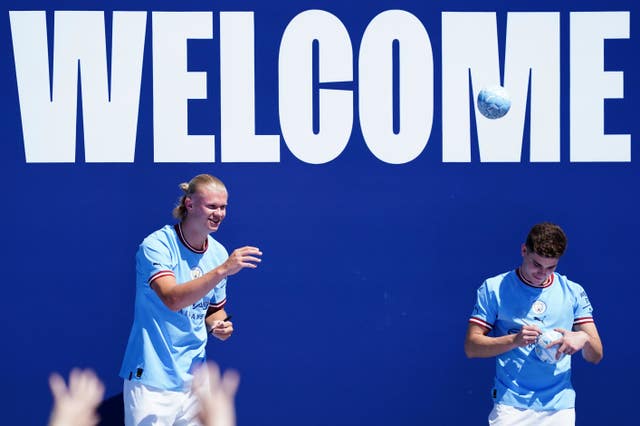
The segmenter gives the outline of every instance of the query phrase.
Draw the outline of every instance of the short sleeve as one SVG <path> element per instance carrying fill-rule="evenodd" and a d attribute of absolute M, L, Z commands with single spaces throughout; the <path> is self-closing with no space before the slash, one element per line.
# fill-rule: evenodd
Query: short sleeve
<path fill-rule="evenodd" d="M 209 307 L 215 310 L 219 310 L 223 308 L 226 303 L 226 286 L 227 280 L 225 277 L 213 290 L 213 294 L 210 300 Z"/>
<path fill-rule="evenodd" d="M 137 255 L 136 261 L 138 272 L 146 281 L 148 285 L 155 279 L 164 276 L 175 276 L 173 271 L 175 267 L 171 258 L 170 252 L 166 244 L 157 239 L 153 239 L 147 238 L 140 246 Z"/>
<path fill-rule="evenodd" d="M 594 322 L 593 317 L 593 308 L 586 292 L 579 284 L 569 281 L 570 286 L 575 299 L 574 304 L 574 320 L 573 325 L 576 325 Z"/>
<path fill-rule="evenodd" d="M 486 281 L 478 288 L 477 293 L 476 302 L 474 307 L 469 322 L 479 325 L 489 330 L 493 329 L 496 316 L 497 307 L 495 302 L 495 298 L 491 296 L 491 292 Z"/>

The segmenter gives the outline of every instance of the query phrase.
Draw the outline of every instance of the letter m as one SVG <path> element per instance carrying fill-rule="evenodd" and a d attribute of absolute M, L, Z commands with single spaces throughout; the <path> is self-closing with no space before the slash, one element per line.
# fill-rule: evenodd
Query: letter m
<path fill-rule="evenodd" d="M 442 12 L 442 114 L 443 162 L 471 162 L 470 85 L 472 89 L 471 99 L 475 100 L 483 87 L 503 85 L 510 95 L 512 104 L 510 111 L 502 118 L 493 120 L 484 117 L 474 107 L 480 158 L 482 162 L 521 162 L 527 100 L 530 95 L 530 162 L 560 162 L 560 50 L 559 13 L 553 12 L 510 13 L 507 17 L 506 45 L 504 59 L 504 83 L 501 84 L 496 14 L 491 12 Z"/>

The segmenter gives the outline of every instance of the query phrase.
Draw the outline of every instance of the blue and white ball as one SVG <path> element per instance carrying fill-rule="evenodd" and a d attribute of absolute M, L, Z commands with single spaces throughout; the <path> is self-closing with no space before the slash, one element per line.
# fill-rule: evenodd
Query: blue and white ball
<path fill-rule="evenodd" d="M 501 86 L 493 86 L 495 87 L 484 88 L 479 92 L 477 100 L 477 106 L 482 115 L 490 119 L 497 119 L 502 117 L 510 110 L 511 102 L 509 94 L 505 88 Z"/>
<path fill-rule="evenodd" d="M 557 344 L 549 348 L 545 347 L 550 343 L 561 338 L 562 338 L 562 334 L 554 330 L 550 330 L 545 332 L 538 337 L 535 348 L 535 352 L 539 359 L 545 362 L 550 364 L 554 364 L 563 359 L 566 354 L 562 354 L 559 359 L 556 359 L 556 355 L 559 348 L 561 344 Z"/>

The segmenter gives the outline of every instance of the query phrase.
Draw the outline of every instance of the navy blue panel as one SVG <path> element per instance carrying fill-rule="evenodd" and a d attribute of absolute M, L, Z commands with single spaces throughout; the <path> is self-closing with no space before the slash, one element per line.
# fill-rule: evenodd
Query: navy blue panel
<path fill-rule="evenodd" d="M 46 378 L 54 370 L 66 375 L 73 366 L 92 367 L 104 381 L 108 397 L 117 397 L 122 385 L 118 372 L 133 316 L 135 249 L 145 235 L 171 221 L 171 210 L 179 195 L 178 184 L 199 173 L 211 173 L 223 179 L 230 191 L 227 219 L 215 236 L 230 250 L 248 243 L 265 252 L 261 266 L 229 278 L 227 310 L 232 313 L 236 332 L 228 342 L 210 341 L 208 357 L 242 374 L 237 403 L 239 425 L 482 425 L 490 409 L 494 360 L 466 360 L 462 345 L 477 286 L 486 278 L 519 265 L 519 248 L 532 224 L 546 219 L 563 225 L 570 245 L 557 270 L 586 287 L 605 349 L 605 359 L 596 367 L 574 356 L 578 425 L 628 424 L 635 416 L 635 393 L 640 374 L 636 364 L 640 349 L 634 330 L 640 288 L 634 278 L 639 233 L 638 204 L 639 167 L 633 139 L 640 130 L 638 117 L 637 4 L 629 0 L 551 2 L 547 1 L 375 1 L 364 2 L 300 1 L 78 1 L 8 0 L 0 23 L 2 140 L 0 144 L 0 180 L 4 188 L 2 351 L 4 396 L 1 401 L 3 424 L 45 424 L 52 404 Z M 109 24 L 112 10 L 148 11 L 135 158 L 133 163 L 85 163 L 80 103 L 75 163 L 27 163 L 9 17 L 9 10 L 45 10 L 51 27 L 54 10 L 105 10 Z M 441 13 L 445 11 L 497 11 L 500 46 L 503 50 L 507 11 L 558 11 L 561 25 L 561 161 L 548 163 L 529 162 L 529 134 L 524 137 L 522 162 L 480 163 L 474 123 L 471 163 L 443 162 Z M 353 132 L 343 152 L 327 164 L 308 164 L 295 156 L 280 135 L 280 161 L 268 163 L 222 162 L 220 147 L 220 11 L 254 11 L 256 134 L 282 135 L 278 107 L 278 57 L 285 28 L 298 13 L 311 9 L 326 10 L 342 20 L 353 45 L 354 81 L 340 83 L 338 87 L 355 92 Z M 434 116 L 429 141 L 418 157 L 404 164 L 389 164 L 377 158 L 366 145 L 358 120 L 358 51 L 365 28 L 378 13 L 392 9 L 406 10 L 422 21 L 432 43 L 434 66 Z M 189 133 L 216 135 L 216 162 L 162 164 L 154 161 L 152 11 L 190 11 L 214 11 L 214 39 L 188 42 L 189 70 L 208 72 L 208 100 L 189 100 Z M 571 162 L 569 157 L 570 11 L 631 11 L 631 38 L 605 42 L 605 69 L 624 72 L 624 99 L 608 99 L 603 106 L 605 134 L 631 134 L 632 161 Z"/>

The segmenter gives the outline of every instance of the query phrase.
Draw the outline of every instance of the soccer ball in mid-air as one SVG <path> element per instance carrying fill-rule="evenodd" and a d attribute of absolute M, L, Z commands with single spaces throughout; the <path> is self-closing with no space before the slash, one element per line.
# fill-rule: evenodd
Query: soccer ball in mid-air
<path fill-rule="evenodd" d="M 477 100 L 477 106 L 480 112 L 486 117 L 490 119 L 497 119 L 503 117 L 509 110 L 511 106 L 511 102 L 509 94 L 505 88 L 501 86 L 493 86 L 495 87 L 484 88 L 479 92 Z"/>

